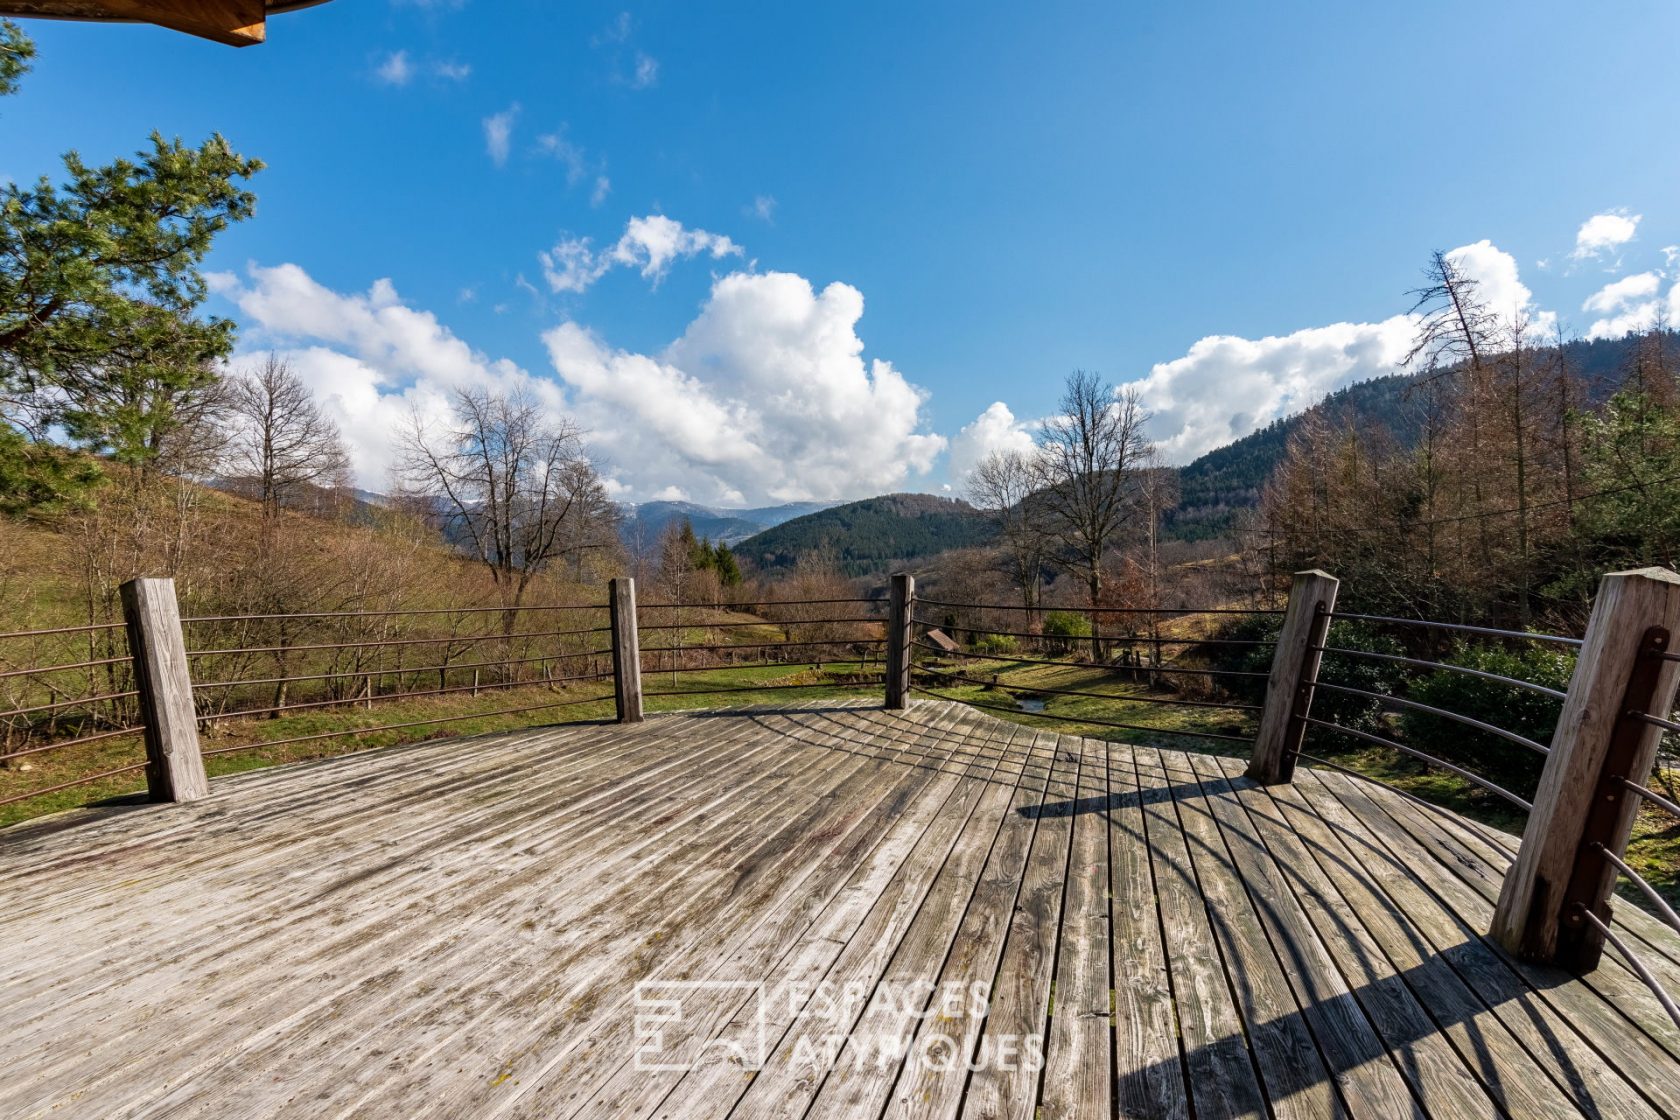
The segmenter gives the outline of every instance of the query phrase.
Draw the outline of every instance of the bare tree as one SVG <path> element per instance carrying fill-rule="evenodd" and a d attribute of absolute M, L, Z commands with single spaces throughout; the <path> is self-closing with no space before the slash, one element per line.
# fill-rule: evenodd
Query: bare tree
<path fill-rule="evenodd" d="M 402 470 L 406 482 L 431 500 L 445 532 L 487 568 L 502 600 L 504 630 L 511 635 L 518 610 L 534 577 L 550 564 L 585 550 L 607 548 L 618 515 L 583 447 L 581 430 L 566 418 L 552 416 L 523 392 L 503 394 L 463 389 L 454 395 L 452 423 L 444 432 L 429 432 L 418 413 L 404 440 Z"/>
<path fill-rule="evenodd" d="M 1414 297 L 1413 314 L 1419 316 L 1419 325 L 1411 348 L 1402 363 L 1434 375 L 1462 365 L 1479 372 L 1488 353 L 1493 349 L 1498 325 L 1496 316 L 1480 299 L 1478 281 L 1468 275 L 1442 251 L 1435 251 L 1424 271 L 1425 284 L 1407 293 Z"/>
<path fill-rule="evenodd" d="M 1099 606 L 1103 587 L 1104 557 L 1140 512 L 1138 469 L 1153 449 L 1143 430 L 1147 417 L 1134 386 L 1118 392 L 1093 372 L 1077 371 L 1068 377 L 1058 413 L 1043 422 L 1039 435 L 1040 497 L 1052 535 L 1064 548 L 1068 565 L 1085 580 L 1092 608 Z M 1102 656 L 1101 631 L 1098 615 L 1092 614 L 1092 643 L 1094 656 Z"/>
<path fill-rule="evenodd" d="M 1049 549 L 1048 531 L 1040 503 L 1032 500 L 1040 475 L 1031 455 L 1015 450 L 998 450 L 985 455 L 975 467 L 966 484 L 969 500 L 978 508 L 987 512 L 997 524 L 1007 563 L 1009 578 L 1020 592 L 1030 621 L 1031 613 L 1038 605 L 1042 580 L 1042 571 Z"/>
<path fill-rule="evenodd" d="M 349 462 L 337 426 L 324 415 L 310 390 L 280 356 L 271 353 L 256 367 L 232 379 L 228 394 L 228 407 L 236 421 L 230 448 L 230 469 L 248 479 L 262 505 L 264 519 L 270 521 L 306 487 L 343 486 Z"/>

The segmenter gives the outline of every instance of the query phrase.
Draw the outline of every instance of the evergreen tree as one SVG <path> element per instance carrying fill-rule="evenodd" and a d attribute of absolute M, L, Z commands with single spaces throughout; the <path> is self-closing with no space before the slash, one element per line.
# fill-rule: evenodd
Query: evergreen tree
<path fill-rule="evenodd" d="M 176 419 L 177 405 L 213 381 L 213 363 L 232 351 L 233 323 L 198 314 L 207 291 L 199 268 L 217 233 L 251 215 L 256 198 L 242 185 L 263 166 L 234 152 L 219 134 L 195 148 L 155 133 L 136 157 L 93 166 L 74 151 L 65 154 L 66 182 L 0 186 L 0 395 L 6 403 L 0 446 L 0 503 L 15 509 L 71 502 L 98 477 L 85 465 L 70 465 L 56 449 L 42 447 L 48 432 L 61 432 L 77 445 L 135 463 L 151 457 Z M 34 45 L 12 24 L 0 24 L 0 94 L 15 92 Z"/>

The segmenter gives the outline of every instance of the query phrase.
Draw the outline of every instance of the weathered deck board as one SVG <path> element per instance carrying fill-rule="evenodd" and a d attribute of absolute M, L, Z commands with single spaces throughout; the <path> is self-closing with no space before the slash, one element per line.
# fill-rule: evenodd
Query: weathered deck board
<path fill-rule="evenodd" d="M 1244 779 L 1240 761 L 1034 732 L 952 704 L 919 703 L 900 713 L 858 704 L 661 715 L 639 725 L 573 725 L 377 752 L 216 780 L 208 800 L 180 805 L 82 811 L 0 832 L 0 997 L 5 999 L 0 1116 L 40 1116 L 1049 1117 L 1053 1116 L 1680 1116 L 1680 1033 L 1619 963 L 1581 980 L 1519 964 L 1482 938 L 1510 842 L 1346 776 L 1302 770 L 1293 785 L 1263 788 Z M 694 982 L 654 1051 L 642 982 Z M 1680 941 L 1638 914 L 1617 919 L 1672 970 Z"/>

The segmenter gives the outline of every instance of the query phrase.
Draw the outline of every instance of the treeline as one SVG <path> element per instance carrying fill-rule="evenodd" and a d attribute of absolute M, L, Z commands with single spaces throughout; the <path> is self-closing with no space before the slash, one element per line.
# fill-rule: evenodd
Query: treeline
<path fill-rule="evenodd" d="M 1420 329 L 1410 362 L 1416 372 L 1386 424 L 1365 415 L 1358 423 L 1317 408 L 1296 427 L 1283 462 L 1265 487 L 1258 515 L 1242 530 L 1243 562 L 1260 582 L 1278 589 L 1291 571 L 1318 566 L 1343 577 L 1345 602 L 1376 612 L 1440 619 L 1580 626 L 1598 578 L 1607 570 L 1656 564 L 1672 567 L 1680 557 L 1680 340 L 1662 320 L 1621 348 L 1619 370 L 1579 366 L 1582 349 L 1557 336 L 1539 340 L 1529 322 L 1500 315 L 1482 300 L 1475 281 L 1438 253 L 1418 294 Z M 1596 346 L 1589 355 L 1599 360 L 1615 350 Z"/>

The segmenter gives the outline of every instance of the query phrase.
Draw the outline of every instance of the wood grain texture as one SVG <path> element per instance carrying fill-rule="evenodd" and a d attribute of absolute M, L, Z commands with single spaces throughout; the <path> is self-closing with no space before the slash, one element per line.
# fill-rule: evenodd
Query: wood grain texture
<path fill-rule="evenodd" d="M 1323 646 L 1340 582 L 1326 572 L 1311 570 L 1295 573 L 1286 612 L 1276 645 L 1247 774 L 1253 780 L 1267 785 L 1290 781 L 1301 742 L 1322 655 L 1313 648 Z"/>
<path fill-rule="evenodd" d="M 120 593 L 140 704 L 148 759 L 146 773 L 151 801 L 188 802 L 207 796 L 209 790 L 197 733 L 197 717 L 173 579 L 135 579 L 121 585 Z"/>
<path fill-rule="evenodd" d="M 1639 805 L 1619 788 L 1601 786 L 1613 738 L 1632 699 L 1625 700 L 1648 627 L 1662 628 L 1671 644 L 1680 637 L 1680 575 L 1661 567 L 1642 570 L 1608 574 L 1602 579 L 1515 864 L 1506 878 L 1491 924 L 1491 935 L 1512 952 L 1530 961 L 1589 969 L 1597 963 L 1602 936 L 1578 915 L 1566 896 L 1578 869 L 1591 812 L 1607 798 L 1614 798 L 1613 822 L 1607 824 L 1606 848 L 1624 854 Z M 1643 787 L 1648 778 L 1663 734 L 1661 727 L 1635 725 L 1626 772 L 1618 775 Z M 1660 661 L 1652 686 L 1652 697 L 1639 706 L 1659 715 L 1671 712 L 1680 675 L 1680 662 Z M 1598 860 L 1595 881 L 1579 901 L 1603 917 L 1617 871 L 1606 861 Z"/>
<path fill-rule="evenodd" d="M 637 723 L 643 720 L 643 698 L 635 586 L 634 579 L 621 577 L 609 581 L 609 609 L 616 710 L 619 723 Z"/>
<path fill-rule="evenodd" d="M 1680 1045 L 1647 992 L 1609 965 L 1585 981 L 1523 963 L 1482 937 L 1509 845 L 1453 818 L 1425 812 L 1371 784 L 1304 769 L 1292 785 L 1261 786 L 1241 776 L 1241 761 L 1063 736 L 1002 722 L 960 705 L 917 701 L 901 712 L 846 702 L 653 716 L 640 725 L 584 724 L 421 744 L 217 779 L 215 797 L 171 808 L 86 809 L 0 833 L 0 995 L 7 1009 L 0 1116 L 800 1117 L 1680 1116 Z M 702 983 L 665 1040 L 691 1059 L 672 1068 L 644 1069 L 636 991 L 643 981 Z M 1647 922 L 1629 934 L 1659 953 L 1680 953 L 1680 940 Z"/>

